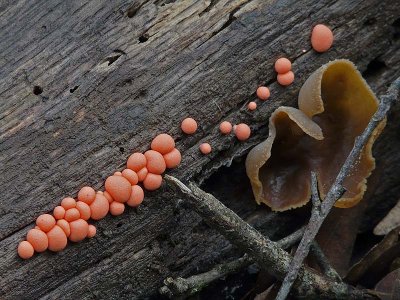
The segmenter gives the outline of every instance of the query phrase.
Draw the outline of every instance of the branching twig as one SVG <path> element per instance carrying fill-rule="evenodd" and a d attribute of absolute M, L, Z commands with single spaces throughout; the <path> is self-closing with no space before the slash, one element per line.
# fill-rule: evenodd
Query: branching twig
<path fill-rule="evenodd" d="M 246 254 L 243 256 L 233 261 L 215 266 L 213 269 L 204 273 L 195 275 L 185 279 L 180 277 L 176 278 L 169 277 L 164 280 L 164 286 L 159 289 L 161 294 L 170 298 L 171 299 L 179 299 L 180 297 L 184 298 L 192 295 L 198 292 L 211 283 L 216 280 L 224 277 L 230 274 L 235 273 L 255 262 Z M 305 226 L 276 242 L 282 249 L 286 249 L 297 243 L 301 238 L 305 230 Z"/>
<path fill-rule="evenodd" d="M 177 195 L 181 195 L 203 218 L 208 224 L 213 226 L 221 232 L 230 241 L 252 257 L 257 264 L 262 268 L 279 279 L 283 279 L 285 275 L 288 271 L 291 258 L 289 254 L 278 246 L 278 244 L 269 240 L 243 220 L 231 210 L 225 206 L 213 196 L 205 192 L 192 183 L 187 186 L 172 176 L 165 175 L 165 179 L 169 186 L 175 189 Z M 311 298 L 319 297 L 325 299 L 372 299 L 376 297 L 365 290 L 360 290 L 341 282 L 335 282 L 320 276 L 315 272 L 305 268 L 300 268 L 299 279 L 295 284 L 296 291 L 299 296 Z"/>
<path fill-rule="evenodd" d="M 306 226 L 302 227 L 291 234 L 287 236 L 276 242 L 280 248 L 281 247 L 282 249 L 286 249 L 292 246 L 298 242 L 301 238 L 303 235 L 305 231 L 305 227 Z"/>
<path fill-rule="evenodd" d="M 315 240 L 312 244 L 311 248 L 311 252 L 315 258 L 323 273 L 329 278 L 335 281 L 340 281 L 342 280 L 340 276 L 336 271 L 330 264 L 327 258 L 320 247 L 316 241 Z"/>
<path fill-rule="evenodd" d="M 213 269 L 207 272 L 189 277 L 187 279 L 179 277 L 175 279 L 169 277 L 164 280 L 164 286 L 160 289 L 160 293 L 172 299 L 176 299 L 183 298 L 187 297 L 196 293 L 206 286 L 210 283 L 218 279 L 235 272 L 248 266 L 253 262 L 246 253 L 244 256 L 231 262 L 226 263 L 215 266 Z"/>
<path fill-rule="evenodd" d="M 309 252 L 310 247 L 322 224 L 335 202 L 340 198 L 344 191 L 342 184 L 360 155 L 362 150 L 370 138 L 373 132 L 385 117 L 391 106 L 398 98 L 400 90 L 400 78 L 397 78 L 389 88 L 387 94 L 381 97 L 381 100 L 377 111 L 373 116 L 362 134 L 356 138 L 354 146 L 343 165 L 330 189 L 320 207 L 320 214 L 312 214 L 305 233 L 296 252 L 294 257 L 291 262 L 289 270 L 283 282 L 276 299 L 278 300 L 282 300 L 286 299 L 303 263 Z"/>

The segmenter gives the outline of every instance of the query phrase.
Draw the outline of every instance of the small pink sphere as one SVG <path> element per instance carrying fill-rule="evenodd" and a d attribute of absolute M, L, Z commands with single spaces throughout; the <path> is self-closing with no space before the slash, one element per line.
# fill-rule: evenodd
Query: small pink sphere
<path fill-rule="evenodd" d="M 146 158 L 144 155 L 144 154 L 136 152 L 129 156 L 127 163 L 127 168 L 132 170 L 136 172 L 140 171 L 142 168 L 146 166 L 147 162 Z"/>
<path fill-rule="evenodd" d="M 132 190 L 130 198 L 126 204 L 132 207 L 136 207 L 139 206 L 142 202 L 144 198 L 144 192 L 142 188 L 138 185 L 134 185 L 133 187 L 132 185 Z"/>
<path fill-rule="evenodd" d="M 289 72 L 291 69 L 291 63 L 289 59 L 285 58 L 279 58 L 275 63 L 275 71 L 280 74 L 283 74 Z"/>
<path fill-rule="evenodd" d="M 234 129 L 235 130 L 235 134 L 238 140 L 242 141 L 246 140 L 250 137 L 251 133 L 251 129 L 250 128 L 247 124 L 242 123 L 237 125 L 236 125 Z"/>
<path fill-rule="evenodd" d="M 116 216 L 120 215 L 124 212 L 125 208 L 125 207 L 124 203 L 116 202 L 118 201 L 113 201 L 110 205 L 110 211 L 111 215 Z"/>
<path fill-rule="evenodd" d="M 47 233 L 48 232 L 56 225 L 56 221 L 54 217 L 51 215 L 47 214 L 43 214 L 39 216 L 36 221 L 36 225 L 43 231 Z"/>
<path fill-rule="evenodd" d="M 175 168 L 180 164 L 182 159 L 180 151 L 176 148 L 175 148 L 170 152 L 168 153 L 163 155 L 166 165 L 167 168 Z"/>
<path fill-rule="evenodd" d="M 82 201 L 89 205 L 94 201 L 96 194 L 95 190 L 92 187 L 86 186 L 82 188 L 81 188 L 79 192 L 78 193 L 78 197 L 77 197 L 79 201 Z"/>
<path fill-rule="evenodd" d="M 71 222 L 79 219 L 80 217 L 80 213 L 78 209 L 76 208 L 71 208 L 67 210 L 66 211 L 65 216 L 65 220 L 69 222 Z"/>
<path fill-rule="evenodd" d="M 229 134 L 232 130 L 232 125 L 231 123 L 227 121 L 223 121 L 220 125 L 219 128 L 221 133 L 227 135 L 225 134 Z"/>
<path fill-rule="evenodd" d="M 19 256 L 23 259 L 27 259 L 31 258 L 34 254 L 34 249 L 32 245 L 27 241 L 22 241 L 18 246 L 18 247 L 17 251 Z"/>
<path fill-rule="evenodd" d="M 317 24 L 313 29 L 311 35 L 311 43 L 314 50 L 321 53 L 329 50 L 333 43 L 334 37 L 332 31 L 326 26 L 322 24 Z"/>
<path fill-rule="evenodd" d="M 137 172 L 139 182 L 143 182 L 145 179 L 148 173 L 148 169 L 145 167 L 143 168 Z"/>
<path fill-rule="evenodd" d="M 97 231 L 95 226 L 90 224 L 88 228 L 88 233 L 87 237 L 90 238 L 94 237 L 95 236 Z"/>
<path fill-rule="evenodd" d="M 74 199 L 70 197 L 68 197 L 64 198 L 61 202 L 61 206 L 66 210 L 68 210 L 68 209 L 76 207 L 76 203 L 75 199 Z"/>
<path fill-rule="evenodd" d="M 287 86 L 293 83 L 294 79 L 294 73 L 291 71 L 288 72 L 283 74 L 279 74 L 277 75 L 277 79 L 278 83 L 284 86 Z"/>
<path fill-rule="evenodd" d="M 182 121 L 181 126 L 182 131 L 187 134 L 192 134 L 196 132 L 198 126 L 196 121 L 192 118 L 187 118 Z"/>
<path fill-rule="evenodd" d="M 131 185 L 136 185 L 138 182 L 138 177 L 136 172 L 130 169 L 124 169 L 122 172 L 122 176 L 126 178 L 129 181 Z"/>
<path fill-rule="evenodd" d="M 202 143 L 199 148 L 200 148 L 201 153 L 205 155 L 209 154 L 212 150 L 212 149 L 209 143 Z"/>
<path fill-rule="evenodd" d="M 270 96 L 270 92 L 269 88 L 264 86 L 260 86 L 260 88 L 259 86 L 256 92 L 258 98 L 262 100 L 267 100 Z"/>
<path fill-rule="evenodd" d="M 252 102 L 254 101 L 250 102 L 249 101 L 247 108 L 248 106 L 248 109 L 252 111 L 256 109 L 257 107 L 257 106 L 256 102 Z"/>
<path fill-rule="evenodd" d="M 62 206 L 59 206 L 55 207 L 53 211 L 53 216 L 54 214 L 55 219 L 60 220 L 58 219 L 63 219 L 65 215 L 65 210 Z"/>

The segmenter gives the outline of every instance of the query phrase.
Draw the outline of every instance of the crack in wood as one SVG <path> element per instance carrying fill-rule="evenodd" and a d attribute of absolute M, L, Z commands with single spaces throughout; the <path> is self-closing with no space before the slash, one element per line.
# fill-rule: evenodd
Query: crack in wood
<path fill-rule="evenodd" d="M 312 70 L 329 60 L 342 56 L 352 60 L 362 69 L 383 50 L 382 59 L 389 66 L 399 55 L 399 46 L 394 41 L 392 33 L 396 31 L 399 8 L 390 1 L 337 1 L 329 8 L 330 0 L 294 2 L 284 8 L 272 1 L 258 1 L 256 6 L 233 13 L 229 24 L 223 21 L 238 2 L 221 0 L 201 18 L 197 15 L 206 7 L 195 1 L 186 7 L 181 1 L 161 8 L 148 1 L 128 20 L 126 9 L 131 3 L 124 0 L 109 2 L 86 1 L 64 13 L 65 7 L 60 0 L 50 0 L 30 7 L 18 6 L 18 1 L 7 5 L 0 44 L 5 63 L 2 70 L 7 76 L 0 77 L 0 137 L 0 171 L 8 176 L 1 178 L 0 247 L 0 298 L 38 297 L 42 295 L 80 297 L 91 297 L 90 289 L 97 289 L 103 297 L 148 297 L 153 295 L 163 276 L 145 270 L 144 262 L 116 256 L 107 261 L 102 259 L 113 251 L 129 253 L 155 239 L 146 229 L 157 231 L 162 228 L 174 235 L 175 246 L 165 243 L 160 246 L 166 272 L 192 274 L 198 265 L 212 267 L 201 262 L 227 259 L 235 255 L 224 240 L 207 227 L 191 236 L 192 227 L 196 226 L 195 215 L 189 211 L 180 212 L 163 195 L 167 190 L 148 194 L 147 201 L 140 214 L 129 211 L 118 219 L 109 217 L 97 223 L 99 235 L 88 243 L 75 244 L 58 254 L 43 253 L 26 262 L 17 259 L 15 247 L 39 214 L 51 210 L 65 195 L 75 195 L 81 184 L 87 184 L 101 190 L 105 177 L 117 168 L 122 168 L 128 152 L 147 150 L 151 138 L 161 132 L 167 132 L 176 138 L 177 145 L 184 155 L 181 167 L 169 173 L 179 178 L 188 178 L 196 174 L 196 181 L 201 182 L 222 166 L 246 154 L 247 150 L 267 136 L 266 120 L 275 107 L 294 103 L 299 86 Z M 320 56 L 310 51 L 296 59 L 303 49 L 309 49 L 308 34 L 312 22 L 323 19 L 336 25 L 338 14 L 344 27 L 338 31 L 333 50 Z M 218 124 L 225 117 L 233 122 L 246 122 L 252 125 L 255 133 L 247 143 L 238 143 L 234 137 L 221 138 L 217 130 Z M 288 55 L 292 60 L 297 79 L 291 87 L 283 88 L 274 82 L 275 74 L 272 67 L 277 55 Z M 269 83 L 273 99 L 250 114 L 242 112 L 243 104 L 254 97 L 254 91 L 259 83 Z M 192 137 L 181 135 L 178 122 L 189 113 L 201 120 L 202 130 Z M 381 90 L 395 75 L 395 69 L 385 68 L 379 76 L 369 79 L 374 89 Z M 115 281 L 111 287 L 104 276 L 131 278 L 132 273 L 137 274 L 133 290 L 123 292 L 126 282 Z M 215 146 L 213 156 L 205 157 L 198 155 L 198 143 L 205 139 Z M 381 188 L 398 186 L 392 168 L 387 167 Z M 378 19 L 366 35 L 361 31 L 363 18 L 367 15 Z M 44 102 L 32 93 L 33 84 L 42 85 L 49 100 Z M 377 152 L 396 146 L 395 128 L 390 128 L 391 134 L 379 140 L 392 140 Z M 152 38 L 144 45 L 139 45 L 137 38 L 150 26 Z M 179 251 L 192 254 L 183 258 L 184 264 L 176 266 L 170 257 L 177 257 Z M 225 24 L 225 29 L 199 48 L 194 48 Z M 85 270 L 98 271 L 89 282 L 84 279 Z M 160 256 L 150 253 L 146 258 L 149 264 L 156 263 Z M 312 12 L 312 20 L 299 8 L 306 4 Z M 242 212 L 245 205 L 234 201 L 226 201 Z M 110 67 L 105 58 L 119 56 Z M 71 97 L 70 89 L 79 86 L 79 91 Z M 25 70 L 31 82 L 27 83 L 21 70 Z M 24 274 L 29 270 L 34 270 L 28 279 Z M 392 165 L 398 165 L 393 151 Z M 117 222 L 124 222 L 127 226 L 116 227 Z M 71 266 L 72 273 L 62 272 Z M 357 52 L 350 46 L 357 43 Z M 46 6 L 53 11 L 45 14 Z M 48 28 L 43 33 L 43 23 Z M 181 228 L 179 235 L 174 228 Z M 223 111 L 216 108 L 215 101 Z"/>

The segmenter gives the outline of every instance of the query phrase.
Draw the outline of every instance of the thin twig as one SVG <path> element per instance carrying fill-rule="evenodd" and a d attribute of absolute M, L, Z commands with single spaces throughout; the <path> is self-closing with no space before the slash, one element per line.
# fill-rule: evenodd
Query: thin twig
<path fill-rule="evenodd" d="M 311 172 L 311 186 L 312 198 L 311 196 L 313 207 L 314 209 L 318 209 L 318 211 L 320 210 L 321 200 L 319 195 L 318 188 L 317 176 L 315 172 Z"/>
<path fill-rule="evenodd" d="M 160 288 L 159 293 L 168 297 L 171 299 L 176 299 L 188 297 L 200 291 L 211 283 L 230 274 L 236 273 L 254 263 L 254 261 L 246 253 L 242 257 L 230 262 L 217 265 L 212 270 L 186 278 L 187 279 L 179 277 L 175 278 L 169 277 L 164 280 L 164 286 Z M 276 242 L 281 249 L 286 249 L 296 244 L 301 238 L 305 230 L 305 226 Z"/>
<path fill-rule="evenodd" d="M 315 258 L 316 259 L 319 266 L 324 274 L 329 278 L 335 281 L 340 281 L 342 280 L 340 276 L 333 267 L 332 267 L 327 258 L 320 247 L 316 241 L 315 240 L 312 244 L 311 249 L 311 253 Z"/>
<path fill-rule="evenodd" d="M 350 172 L 354 164 L 360 156 L 361 152 L 374 131 L 384 118 L 394 102 L 396 102 L 398 98 L 400 90 L 400 78 L 398 78 L 390 86 L 386 95 L 382 96 L 377 112 L 372 117 L 364 131 L 360 136 L 356 138 L 354 146 L 343 165 L 336 178 L 334 183 L 331 187 L 320 207 L 320 214 L 312 214 L 304 235 L 290 264 L 289 271 L 284 279 L 276 299 L 279 300 L 285 300 L 290 291 L 291 287 L 296 279 L 304 260 L 309 253 L 310 247 L 322 224 L 332 207 L 344 192 L 343 183 L 345 179 Z"/>
<path fill-rule="evenodd" d="M 302 227 L 291 234 L 281 239 L 276 242 L 279 247 L 283 249 L 286 249 L 292 246 L 298 242 L 302 237 L 305 231 L 305 226 Z"/>
<path fill-rule="evenodd" d="M 240 249 L 249 254 L 260 267 L 279 279 L 283 279 L 285 275 L 288 271 L 291 258 L 287 252 L 279 247 L 277 243 L 269 240 L 243 220 L 231 210 L 225 206 L 213 196 L 205 192 L 192 183 L 187 186 L 177 179 L 169 175 L 165 175 L 165 180 L 168 184 L 168 186 L 174 189 L 176 194 L 184 198 L 203 218 L 207 223 L 215 228 Z M 376 297 L 372 295 L 366 290 L 360 290 L 341 282 L 335 282 L 320 276 L 311 269 L 301 268 L 298 281 L 294 285 L 298 296 L 312 298 L 319 297 L 325 299 L 375 299 Z"/>
<path fill-rule="evenodd" d="M 202 274 L 194 275 L 186 279 L 179 277 L 175 279 L 169 277 L 164 280 L 164 286 L 159 290 L 161 294 L 166 296 L 171 299 L 175 299 L 184 298 L 192 295 L 198 292 L 212 282 L 244 268 L 250 265 L 252 261 L 246 253 L 244 256 L 231 262 L 226 263 L 222 264 L 216 266 L 211 270 Z"/>

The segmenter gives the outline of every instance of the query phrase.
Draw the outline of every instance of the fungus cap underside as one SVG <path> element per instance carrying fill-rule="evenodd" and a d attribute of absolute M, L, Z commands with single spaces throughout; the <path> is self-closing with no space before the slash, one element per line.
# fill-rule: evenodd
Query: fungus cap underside
<path fill-rule="evenodd" d="M 258 205 L 262 202 L 276 210 L 285 210 L 298 207 L 303 205 L 309 201 L 310 193 L 310 177 L 306 173 L 311 170 L 307 161 L 303 159 L 304 155 L 298 155 L 300 152 L 304 154 L 308 152 L 307 145 L 309 139 L 323 139 L 323 135 L 319 126 L 308 118 L 304 113 L 297 109 L 290 107 L 279 107 L 271 116 L 269 122 L 269 137 L 251 150 L 246 159 L 246 168 L 247 174 L 251 181 L 253 192 Z"/>
<path fill-rule="evenodd" d="M 287 107 L 279 107 L 271 116 L 269 122 L 269 138 L 251 150 L 246 160 L 246 170 L 251 183 L 255 199 L 258 204 L 264 203 L 277 211 L 281 211 L 301 206 L 307 203 L 310 198 L 310 174 L 313 169 L 317 174 L 320 194 L 323 199 L 334 181 L 340 169 L 352 148 L 356 137 L 362 133 L 378 107 L 378 100 L 354 65 L 349 60 L 335 60 L 324 65 L 314 72 L 305 82 L 299 93 L 299 110 Z M 354 206 L 361 200 L 366 188 L 366 180 L 375 166 L 375 162 L 372 156 L 372 145 L 386 124 L 384 120 L 373 133 L 356 164 L 344 183 L 346 191 L 342 198 L 337 201 L 335 206 L 344 208 Z"/>

